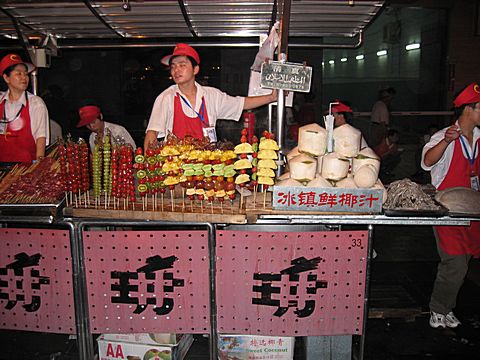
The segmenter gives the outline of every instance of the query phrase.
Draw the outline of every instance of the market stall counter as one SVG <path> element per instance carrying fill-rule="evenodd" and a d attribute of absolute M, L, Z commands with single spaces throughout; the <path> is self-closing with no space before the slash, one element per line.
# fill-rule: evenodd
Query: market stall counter
<path fill-rule="evenodd" d="M 216 359 L 225 349 L 217 343 L 233 336 L 307 337 L 307 359 L 315 359 L 334 348 L 333 359 L 363 358 L 367 316 L 373 231 L 375 225 L 444 225 L 465 226 L 480 218 L 476 212 L 452 214 L 420 186 L 403 181 L 386 189 L 377 185 L 375 165 L 363 163 L 377 160 L 364 154 L 356 159 L 357 173 L 362 166 L 371 166 L 365 176 L 355 178 L 366 187 L 354 186 L 355 175 L 342 181 L 338 171 L 345 172 L 345 159 L 335 155 L 321 163 L 304 158 L 291 168 L 295 178 L 314 176 L 316 180 L 300 182 L 292 178 L 274 181 L 278 147 L 270 134 L 248 145 L 243 137 L 240 145 L 220 148 L 190 140 L 160 144 L 145 155 L 124 144 L 105 144 L 94 151 L 91 178 L 84 142 L 60 144 L 48 159 L 6 175 L 0 185 L 0 200 L 26 205 L 19 214 L 2 214 L 0 268 L 1 302 L 6 304 L 0 327 L 7 329 L 76 334 L 81 359 L 92 359 L 94 351 L 92 334 L 161 333 L 184 334 L 209 334 L 210 359 Z M 46 170 L 59 193 L 56 207 L 63 210 L 63 216 L 48 214 L 41 216 L 32 211 L 43 203 L 27 191 L 40 186 Z M 19 192 L 11 185 L 23 178 L 18 174 L 28 174 L 28 185 Z M 318 168 L 325 170 L 323 179 L 315 175 Z"/>

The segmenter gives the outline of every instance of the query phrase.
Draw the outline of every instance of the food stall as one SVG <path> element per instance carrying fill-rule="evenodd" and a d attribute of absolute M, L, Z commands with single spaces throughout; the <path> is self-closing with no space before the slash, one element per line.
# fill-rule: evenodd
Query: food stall
<path fill-rule="evenodd" d="M 377 181 L 379 160 L 367 154 L 348 153 L 352 147 L 332 148 L 325 155 L 304 147 L 314 145 L 325 150 L 335 133 L 309 128 L 299 132 L 308 138 L 299 145 L 298 154 L 289 160 L 290 176 L 279 179 L 275 171 L 282 162 L 282 131 L 277 142 L 270 129 L 249 144 L 243 132 L 234 147 L 210 147 L 182 139 L 168 141 L 151 149 L 138 150 L 108 139 L 94 149 L 90 168 L 86 142 L 69 140 L 56 146 L 45 159 L 34 165 L 18 165 L 7 172 L 0 182 L 1 240 L 0 275 L 2 279 L 1 302 L 6 304 L 0 325 L 3 329 L 76 334 L 81 360 L 94 358 L 93 334 L 167 333 L 178 334 L 209 334 L 210 359 L 223 358 L 228 338 L 242 335 L 284 338 L 307 336 L 310 357 L 322 350 L 327 337 L 347 354 L 362 358 L 365 339 L 373 232 L 375 225 L 467 225 L 479 216 L 459 212 L 451 213 L 444 208 L 385 207 L 383 203 L 396 196 L 389 194 Z M 367 6 L 366 16 L 371 19 L 383 2 L 373 1 L 356 7 Z M 124 0 L 125 11 L 131 11 L 130 7 L 164 6 L 158 2 L 130 3 Z M 109 6 L 101 1 L 98 6 L 83 10 L 108 16 Z M 119 355 L 122 348 L 114 340 L 103 337 L 108 343 L 106 351 Z M 13 6 L 9 14 L 18 15 L 29 8 Z M 285 1 L 282 8 L 289 16 L 291 1 Z M 176 354 L 170 349 L 171 358 L 182 357 L 179 344 Z M 282 129 L 282 111 L 279 111 L 277 128 Z M 283 22 L 284 40 L 288 32 L 288 22 Z M 371 162 L 358 167 L 358 173 L 351 170 L 360 162 Z M 280 49 L 285 55 L 287 43 L 283 41 Z M 319 0 L 318 6 L 336 6 Z M 337 131 L 338 138 L 353 139 Z M 321 138 L 320 142 L 312 141 L 312 134 Z M 103 20 L 109 30 L 117 28 Z M 336 185 L 348 176 L 350 181 Z M 78 12 L 73 4 L 70 10 Z"/>
<path fill-rule="evenodd" d="M 374 225 L 467 225 L 478 217 L 478 212 L 464 213 L 452 207 L 452 212 L 434 200 L 438 193 L 405 179 L 390 184 L 387 190 L 377 185 L 377 178 L 357 177 L 362 165 L 376 170 L 380 160 L 359 153 L 360 142 L 350 135 L 346 139 L 358 143 L 358 151 L 347 156 L 326 156 L 352 149 L 337 139 L 330 154 L 324 148 L 322 166 L 308 147 L 327 141 L 328 133 L 319 130 L 317 140 L 299 141 L 300 152 L 289 158 L 289 170 L 279 180 L 274 173 L 279 148 L 272 133 L 266 131 L 259 140 L 253 135 L 251 144 L 247 142 L 246 130 L 242 130 L 239 143 L 232 148 L 220 145 L 216 149 L 203 140 L 168 138 L 144 152 L 114 141 L 107 136 L 94 152 L 91 170 L 85 158 L 86 142 L 69 140 L 55 146 L 40 163 L 15 165 L 2 179 L 0 197 L 2 216 L 2 298 L 8 301 L 2 327 L 7 329 L 76 334 L 81 358 L 93 358 L 93 334 L 104 334 L 99 341 L 111 355 L 122 343 L 107 337 L 113 334 L 209 334 L 211 359 L 218 358 L 225 349 L 216 345 L 242 335 L 278 337 L 283 342 L 298 336 L 306 337 L 307 355 L 316 356 L 334 343 L 336 350 L 362 358 L 365 338 Z M 188 350 L 187 336 L 165 350 L 178 358 Z M 42 192 L 45 176 L 50 177 L 45 197 Z M 361 166 L 344 166 L 345 162 L 358 165 L 355 160 L 363 162 Z M 23 286 L 14 286 L 22 278 Z M 352 183 L 344 183 L 350 175 Z"/>

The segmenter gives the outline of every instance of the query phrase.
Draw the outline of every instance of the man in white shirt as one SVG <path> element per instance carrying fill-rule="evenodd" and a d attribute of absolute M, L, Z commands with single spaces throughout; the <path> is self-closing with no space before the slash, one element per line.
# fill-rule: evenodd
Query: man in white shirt
<path fill-rule="evenodd" d="M 144 144 L 144 150 L 159 137 L 165 137 L 170 132 L 180 138 L 187 136 L 198 138 L 209 137 L 211 141 L 216 141 L 215 127 L 217 119 L 226 119 L 238 121 L 243 110 L 253 109 L 266 104 L 276 101 L 278 92 L 274 91 L 268 95 L 245 97 L 233 97 L 213 87 L 202 86 L 195 81 L 195 77 L 199 72 L 200 57 L 194 49 L 186 44 L 177 44 L 172 54 L 165 57 L 161 60 L 163 64 L 170 67 L 170 73 L 175 84 L 164 91 L 156 98 L 148 124 Z"/>
<path fill-rule="evenodd" d="M 122 126 L 108 122 L 103 120 L 103 115 L 100 108 L 96 104 L 82 106 L 79 111 L 80 120 L 76 127 L 86 126 L 92 133 L 89 138 L 89 144 L 92 151 L 94 150 L 96 138 L 100 137 L 103 143 L 103 138 L 107 130 L 109 130 L 112 141 L 121 142 L 132 145 L 133 149 L 135 149 L 136 145 L 133 139 L 126 129 Z"/>
<path fill-rule="evenodd" d="M 422 154 L 422 169 L 431 172 L 432 183 L 439 191 L 457 187 L 466 187 L 476 191 L 480 191 L 479 177 L 480 171 L 480 158 L 479 153 L 480 131 L 480 85 L 472 83 L 463 90 L 454 100 L 456 123 L 435 133 L 424 147 Z M 470 258 L 480 256 L 480 221 L 472 221 L 470 226 L 438 226 L 434 227 L 438 253 L 441 261 L 439 265 L 430 301 L 430 326 L 434 328 L 454 328 L 460 325 L 460 321 L 456 317 L 453 312 L 458 294 L 468 270 Z"/>
<path fill-rule="evenodd" d="M 384 137 L 386 137 L 388 129 L 390 125 L 390 111 L 389 107 L 397 91 L 391 87 L 386 89 L 380 90 L 378 100 L 374 105 L 372 109 L 371 116 L 371 136 L 370 143 L 371 147 L 377 146 Z"/>

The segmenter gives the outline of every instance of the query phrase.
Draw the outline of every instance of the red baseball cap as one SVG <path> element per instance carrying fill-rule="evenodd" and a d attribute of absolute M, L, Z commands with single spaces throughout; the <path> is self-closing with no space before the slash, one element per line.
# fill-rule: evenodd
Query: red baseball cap
<path fill-rule="evenodd" d="M 100 116 L 101 112 L 100 108 L 97 106 L 91 105 L 87 105 L 89 106 L 84 106 L 79 109 L 79 113 L 80 119 L 79 123 L 77 124 L 77 128 L 80 127 L 85 126 L 91 123 L 97 119 Z"/>
<path fill-rule="evenodd" d="M 468 104 L 479 102 L 480 102 L 480 86 L 476 83 L 472 83 L 465 88 L 456 98 L 453 102 L 455 107 L 459 107 L 463 105 Z"/>
<path fill-rule="evenodd" d="M 345 112 L 353 112 L 351 108 L 351 107 L 348 106 L 344 104 L 337 100 L 335 102 L 339 103 L 334 105 L 333 105 L 331 109 L 332 113 L 334 112 L 338 113 Z"/>
<path fill-rule="evenodd" d="M 187 44 L 183 43 L 178 43 L 175 47 L 173 53 L 164 57 L 161 59 L 161 63 L 167 66 L 169 66 L 169 62 L 172 56 L 189 56 L 193 58 L 197 63 L 198 64 L 200 64 L 200 58 L 198 54 L 195 49 Z"/>
<path fill-rule="evenodd" d="M 35 70 L 35 66 L 33 64 L 23 61 L 21 57 L 19 55 L 12 53 L 5 55 L 0 62 L 0 75 L 3 75 L 6 69 L 13 65 L 22 64 L 26 66 L 27 68 L 27 72 L 30 73 L 34 70 Z"/>

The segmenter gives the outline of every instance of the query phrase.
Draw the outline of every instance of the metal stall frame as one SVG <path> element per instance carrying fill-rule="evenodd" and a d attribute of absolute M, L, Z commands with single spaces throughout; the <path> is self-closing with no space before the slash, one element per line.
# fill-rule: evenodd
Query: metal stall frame
<path fill-rule="evenodd" d="M 138 221 L 106 219 L 67 218 L 62 221 L 71 224 L 73 230 L 73 237 L 75 244 L 75 256 L 78 256 L 76 263 L 77 266 L 78 276 L 76 284 L 78 288 L 74 295 L 81 304 L 78 308 L 79 314 L 75 317 L 81 322 L 77 327 L 78 331 L 79 355 L 82 360 L 94 359 L 94 350 L 93 339 L 89 322 L 88 297 L 85 268 L 84 263 L 83 232 L 86 228 L 94 226 L 103 227 L 141 227 L 143 231 L 146 228 L 157 228 L 167 230 L 174 228 L 205 227 L 208 232 L 209 271 L 209 276 L 210 286 L 209 290 L 210 298 L 210 332 L 209 341 L 210 359 L 217 359 L 217 336 L 215 292 L 215 235 L 214 226 L 210 223 L 173 222 L 157 221 Z"/>
<path fill-rule="evenodd" d="M 205 227 L 208 231 L 210 314 L 210 334 L 209 341 L 210 359 L 217 359 L 217 343 L 218 339 L 216 297 L 216 230 L 222 228 L 239 228 L 247 230 L 250 226 L 261 227 L 283 226 L 293 231 L 300 226 L 322 226 L 328 229 L 341 230 L 343 225 L 367 226 L 368 232 L 368 242 L 364 308 L 363 331 L 353 358 L 357 360 L 363 359 L 365 343 L 371 269 L 370 264 L 373 246 L 374 225 L 384 225 L 425 226 L 440 225 L 467 226 L 476 218 L 446 216 L 437 218 L 419 217 L 389 217 L 382 215 L 260 215 L 255 224 L 229 224 L 201 222 L 192 222 L 142 221 L 106 219 L 68 218 L 55 220 L 54 216 L 7 216 L 0 218 L 0 225 L 4 226 L 17 225 L 33 228 L 39 226 L 65 228 L 69 229 L 72 260 L 72 279 L 74 290 L 75 324 L 79 354 L 79 358 L 83 360 L 93 359 L 94 355 L 93 339 L 90 327 L 88 301 L 83 243 L 83 230 L 89 227 L 97 226 L 104 227 L 137 227 L 142 229 L 151 228 L 167 229 L 178 228 Z"/>

